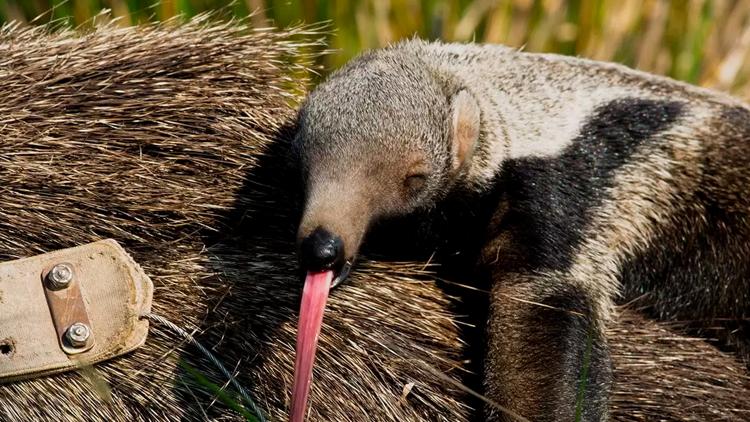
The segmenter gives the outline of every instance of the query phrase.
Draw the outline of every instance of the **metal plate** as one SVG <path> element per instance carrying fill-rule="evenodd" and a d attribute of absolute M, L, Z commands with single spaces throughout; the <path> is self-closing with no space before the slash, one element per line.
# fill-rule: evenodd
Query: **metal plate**
<path fill-rule="evenodd" d="M 76 276 L 79 272 L 73 264 L 66 262 L 59 262 L 48 266 L 42 273 L 41 278 L 52 319 L 56 329 L 59 343 L 63 351 L 70 355 L 84 352 L 92 348 L 94 344 L 94 331 L 86 309 L 79 285 L 80 283 Z M 50 270 L 64 266 L 72 271 L 70 282 L 64 287 L 53 289 L 53 285 L 50 281 Z M 68 339 L 67 332 L 76 324 L 82 324 L 75 327 L 85 327 L 90 333 L 80 346 L 75 345 L 72 340 Z"/>

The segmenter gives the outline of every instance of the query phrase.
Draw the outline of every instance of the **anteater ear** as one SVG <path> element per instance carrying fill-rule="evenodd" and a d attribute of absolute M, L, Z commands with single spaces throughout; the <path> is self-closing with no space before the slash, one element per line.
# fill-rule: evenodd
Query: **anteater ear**
<path fill-rule="evenodd" d="M 452 170 L 455 174 L 461 169 L 467 166 L 471 160 L 479 134 L 480 120 L 480 116 L 479 107 L 474 97 L 465 90 L 461 90 L 452 98 L 451 109 L 452 165 Z"/>

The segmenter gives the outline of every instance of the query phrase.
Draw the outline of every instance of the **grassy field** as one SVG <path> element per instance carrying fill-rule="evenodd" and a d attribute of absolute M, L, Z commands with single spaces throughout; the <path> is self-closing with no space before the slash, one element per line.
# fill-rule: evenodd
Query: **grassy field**
<path fill-rule="evenodd" d="M 219 10 L 223 17 L 249 17 L 255 24 L 284 26 L 329 20 L 333 29 L 327 43 L 338 52 L 320 59 L 326 72 L 335 68 L 363 49 L 377 47 L 402 38 L 416 35 L 432 39 L 502 43 L 532 51 L 556 52 L 624 63 L 641 69 L 732 92 L 750 99 L 750 0 L 444 0 L 370 0 L 354 1 L 332 0 L 77 0 L 0 0 L 0 21 L 15 20 L 33 24 L 55 21 L 84 27 L 115 18 L 120 26 L 181 16 L 186 18 L 205 11 Z"/>

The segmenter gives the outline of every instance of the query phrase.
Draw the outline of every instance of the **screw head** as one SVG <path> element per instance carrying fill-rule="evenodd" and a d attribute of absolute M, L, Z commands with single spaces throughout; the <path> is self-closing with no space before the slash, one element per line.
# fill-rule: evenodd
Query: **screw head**
<path fill-rule="evenodd" d="M 50 271 L 47 276 L 48 286 L 52 289 L 57 290 L 65 288 L 69 286 L 73 279 L 74 273 L 71 265 L 66 263 L 62 263 L 54 266 Z"/>
<path fill-rule="evenodd" d="M 70 345 L 74 347 L 81 347 L 85 346 L 87 341 L 91 335 L 91 330 L 86 324 L 82 323 L 73 323 L 66 331 L 65 336 Z"/>

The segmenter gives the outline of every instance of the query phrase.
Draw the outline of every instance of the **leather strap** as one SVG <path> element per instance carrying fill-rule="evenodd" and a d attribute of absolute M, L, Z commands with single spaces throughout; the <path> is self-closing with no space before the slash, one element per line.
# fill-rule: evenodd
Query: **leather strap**
<path fill-rule="evenodd" d="M 0 264 L 0 383 L 61 372 L 107 360 L 134 350 L 145 342 L 148 332 L 148 320 L 141 316 L 150 312 L 154 285 L 140 267 L 115 240 L 104 240 L 90 244 Z"/>

